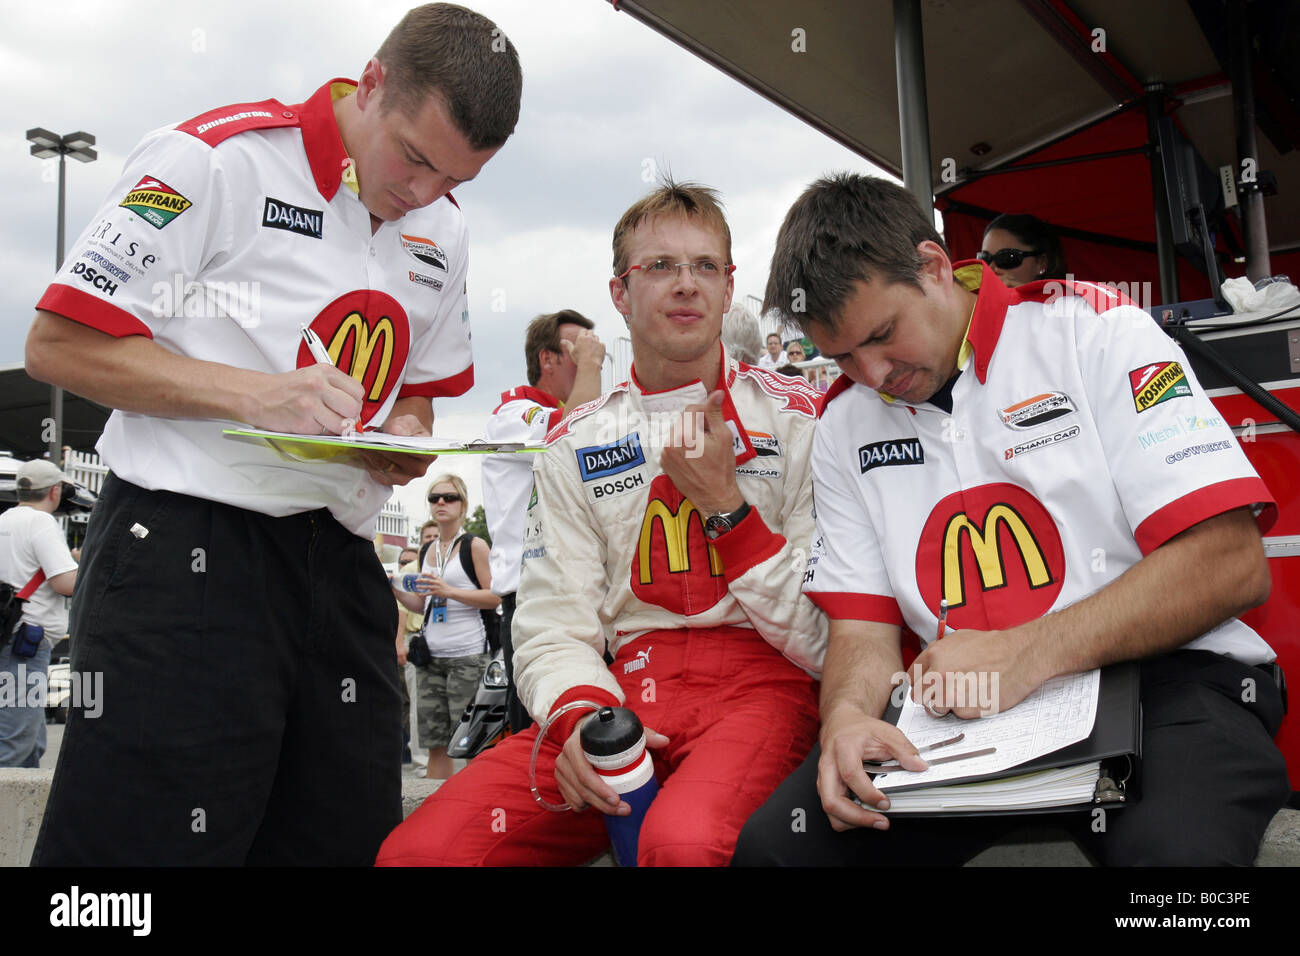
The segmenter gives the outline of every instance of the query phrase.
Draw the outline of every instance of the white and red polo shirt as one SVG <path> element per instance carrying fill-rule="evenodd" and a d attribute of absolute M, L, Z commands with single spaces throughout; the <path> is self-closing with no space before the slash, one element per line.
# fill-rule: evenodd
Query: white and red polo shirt
<path fill-rule="evenodd" d="M 312 327 L 339 366 L 366 385 L 364 421 L 380 426 L 400 396 L 459 396 L 473 384 L 466 296 L 467 232 L 461 212 L 449 196 L 372 231 L 370 214 L 355 190 L 355 178 L 334 118 L 332 102 L 356 88 L 351 81 L 333 80 L 300 105 L 287 106 L 275 100 L 228 106 L 148 135 L 129 156 L 120 179 L 37 306 L 115 336 L 143 335 L 182 355 L 271 374 L 313 364 L 299 327 Z M 389 492 L 353 463 L 285 461 L 270 449 L 221 437 L 229 422 L 163 418 L 114 411 L 97 446 L 103 459 L 118 476 L 146 488 L 172 490 L 276 516 L 326 507 L 349 529 L 368 538 Z"/>
<path fill-rule="evenodd" d="M 940 599 L 948 599 L 948 627 L 990 631 L 1015 626 L 1090 596 L 1182 530 L 1230 509 L 1249 505 L 1265 530 L 1277 516 L 1272 497 L 1192 373 L 1180 348 L 1142 311 L 1115 294 L 1089 283 L 1037 282 L 1009 290 L 979 263 L 960 263 L 956 277 L 980 295 L 961 351 L 950 413 L 928 402 L 914 404 L 880 395 L 841 376 L 826 397 L 814 444 L 813 467 L 817 530 L 803 589 L 832 618 L 906 624 L 925 642 L 935 635 Z M 1184 645 L 1262 664 L 1275 655 L 1250 627 L 1232 619 Z M 1195 580 L 1166 582 L 1170 589 L 1195 594 Z"/>
<path fill-rule="evenodd" d="M 533 488 L 533 468 L 535 455 L 530 453 L 508 453 L 484 456 L 481 473 L 486 521 L 492 540 L 490 562 L 493 591 L 499 595 L 513 594 L 518 588 L 526 513 Z M 520 442 L 532 446 L 544 446 L 547 433 L 562 420 L 563 402 L 532 386 L 520 386 L 501 394 L 501 400 L 485 427 L 484 439 L 497 442 Z"/>

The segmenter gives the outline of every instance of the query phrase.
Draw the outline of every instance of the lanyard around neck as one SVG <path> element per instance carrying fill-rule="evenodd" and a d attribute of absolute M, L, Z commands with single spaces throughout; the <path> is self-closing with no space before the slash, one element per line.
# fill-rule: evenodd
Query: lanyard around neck
<path fill-rule="evenodd" d="M 441 551 L 440 536 L 434 539 L 433 546 L 438 557 L 438 569 L 439 577 L 445 577 L 445 568 L 450 559 L 451 554 L 454 552 L 457 541 L 463 536 L 464 532 L 458 532 L 452 540 L 445 554 Z"/>

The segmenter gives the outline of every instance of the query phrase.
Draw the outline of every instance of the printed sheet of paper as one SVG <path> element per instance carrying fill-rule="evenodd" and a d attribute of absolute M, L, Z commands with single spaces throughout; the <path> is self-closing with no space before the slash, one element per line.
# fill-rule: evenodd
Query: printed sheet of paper
<path fill-rule="evenodd" d="M 874 778 L 874 786 L 882 791 L 1000 772 L 1087 738 L 1095 721 L 1100 680 L 1100 670 L 1051 679 L 1010 710 L 989 717 L 963 720 L 950 714 L 936 720 L 907 696 L 897 726 L 918 748 L 965 733 L 965 739 L 923 756 L 941 757 L 993 747 L 997 750 L 990 755 L 940 764 L 920 773 L 900 772 L 882 774 Z"/>

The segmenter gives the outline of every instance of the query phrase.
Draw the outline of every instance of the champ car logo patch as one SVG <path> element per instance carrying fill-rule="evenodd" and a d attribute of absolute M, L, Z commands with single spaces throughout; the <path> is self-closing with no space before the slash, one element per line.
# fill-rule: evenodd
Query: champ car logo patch
<path fill-rule="evenodd" d="M 1057 418 L 1073 413 L 1077 410 L 1066 393 L 1052 391 L 1036 395 L 999 410 L 998 415 L 1003 424 L 1012 429 L 1021 430 L 1031 429 Z"/>
<path fill-rule="evenodd" d="M 447 258 L 445 252 L 432 240 L 426 238 L 404 234 L 399 234 L 404 249 L 414 258 L 418 261 L 439 270 L 447 272 Z"/>

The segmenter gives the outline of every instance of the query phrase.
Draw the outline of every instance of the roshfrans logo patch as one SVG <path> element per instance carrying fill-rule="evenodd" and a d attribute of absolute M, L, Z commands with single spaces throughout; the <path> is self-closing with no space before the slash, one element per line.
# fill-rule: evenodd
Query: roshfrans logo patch
<path fill-rule="evenodd" d="M 859 447 L 860 471 L 864 474 L 877 467 L 899 465 L 915 465 L 924 464 L 924 451 L 920 440 L 916 438 L 881 441 Z"/>
<path fill-rule="evenodd" d="M 147 176 L 139 181 L 128 193 L 119 206 L 128 209 L 157 229 L 162 229 L 191 206 L 192 202 L 175 190 L 155 178 Z"/>
<path fill-rule="evenodd" d="M 445 252 L 432 240 L 416 236 L 404 234 L 399 234 L 404 249 L 416 260 L 445 272 L 447 271 L 447 258 Z"/>
<path fill-rule="evenodd" d="M 1031 429 L 1057 418 L 1073 413 L 1076 409 L 1069 397 L 1065 393 L 1053 391 L 1037 395 L 998 410 L 998 415 L 1003 424 L 1012 429 L 1021 430 Z"/>
<path fill-rule="evenodd" d="M 1130 371 L 1129 375 L 1136 411 L 1140 413 L 1173 398 L 1190 396 L 1192 391 L 1180 362 L 1161 362 L 1144 366 Z"/>
<path fill-rule="evenodd" d="M 583 482 L 618 474 L 644 464 L 646 460 L 639 439 L 639 432 L 633 432 L 616 441 L 603 445 L 586 447 L 575 450 Z"/>

